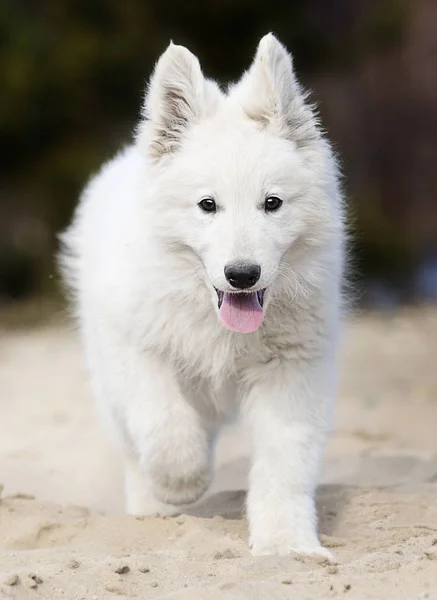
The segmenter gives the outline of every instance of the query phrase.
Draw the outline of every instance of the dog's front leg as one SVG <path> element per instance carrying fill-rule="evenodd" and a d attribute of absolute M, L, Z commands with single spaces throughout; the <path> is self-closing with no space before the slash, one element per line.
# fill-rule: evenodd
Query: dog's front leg
<path fill-rule="evenodd" d="M 133 450 L 126 464 L 126 492 L 127 510 L 132 513 L 175 512 L 175 507 L 193 502 L 199 498 L 209 485 L 213 434 L 212 429 L 202 416 L 196 406 L 184 396 L 177 379 L 170 366 L 161 359 L 145 353 L 138 354 L 131 352 L 128 363 L 129 369 L 125 376 L 123 411 L 126 432 Z"/>
<path fill-rule="evenodd" d="M 253 440 L 253 458 L 247 504 L 250 532 L 250 546 L 254 555 L 295 553 L 331 557 L 330 553 L 320 545 L 317 533 L 317 521 L 315 505 L 315 492 L 322 450 L 329 426 L 333 390 L 331 369 L 329 363 L 318 361 L 293 362 L 277 359 L 249 370 L 243 378 L 243 412 L 250 426 Z"/>

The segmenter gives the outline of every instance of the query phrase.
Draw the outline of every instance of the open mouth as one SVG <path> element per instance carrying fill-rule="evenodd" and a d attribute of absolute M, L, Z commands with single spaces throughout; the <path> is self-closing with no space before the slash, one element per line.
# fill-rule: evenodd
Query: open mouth
<path fill-rule="evenodd" d="M 215 288 L 218 299 L 219 316 L 224 325 L 230 330 L 241 333 L 250 333 L 256 331 L 262 323 L 264 316 L 264 312 L 263 308 L 264 302 L 265 289 L 249 292 L 224 292 Z"/>

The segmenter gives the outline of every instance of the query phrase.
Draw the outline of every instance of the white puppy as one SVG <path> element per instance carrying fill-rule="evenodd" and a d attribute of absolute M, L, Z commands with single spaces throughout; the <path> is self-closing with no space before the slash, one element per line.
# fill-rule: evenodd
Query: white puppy
<path fill-rule="evenodd" d="M 253 456 L 247 504 L 252 552 L 257 555 L 297 553 L 329 555 L 318 540 L 314 497 L 323 446 L 330 424 L 336 376 L 335 355 L 340 317 L 344 243 L 343 211 L 336 165 L 330 148 L 295 77 L 290 55 L 271 33 L 261 40 L 253 63 L 242 79 L 225 93 L 203 75 L 197 58 L 185 48 L 171 44 L 157 63 L 146 96 L 142 118 L 134 143 L 102 168 L 84 191 L 72 225 L 63 235 L 62 268 L 71 289 L 97 404 L 116 432 L 126 458 L 126 508 L 129 513 L 176 513 L 182 505 L 198 500 L 210 484 L 214 442 L 220 425 L 238 411 L 252 433 Z"/>

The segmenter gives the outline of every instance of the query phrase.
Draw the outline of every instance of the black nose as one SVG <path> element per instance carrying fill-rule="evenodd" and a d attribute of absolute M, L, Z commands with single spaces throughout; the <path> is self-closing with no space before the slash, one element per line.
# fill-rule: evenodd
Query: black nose
<path fill-rule="evenodd" d="M 261 266 L 254 264 L 237 263 L 225 266 L 224 271 L 226 279 L 230 283 L 232 287 L 240 289 L 246 289 L 255 285 L 259 279 L 261 274 Z"/>

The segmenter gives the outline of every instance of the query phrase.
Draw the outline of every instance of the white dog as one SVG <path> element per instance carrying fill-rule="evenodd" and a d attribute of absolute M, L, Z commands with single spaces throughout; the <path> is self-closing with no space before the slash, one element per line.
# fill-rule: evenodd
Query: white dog
<path fill-rule="evenodd" d="M 197 58 L 183 47 L 171 44 L 159 60 L 150 82 L 135 142 L 108 163 L 86 188 L 71 226 L 63 235 L 62 268 L 72 292 L 97 404 L 116 432 L 125 454 L 126 508 L 129 513 L 173 514 L 200 498 L 211 482 L 214 443 L 219 427 L 238 411 L 252 432 L 253 456 L 247 504 L 252 554 L 330 554 L 319 543 L 314 496 L 322 450 L 330 424 L 336 376 L 335 355 L 340 319 L 344 243 L 343 210 L 336 165 L 330 148 L 294 75 L 291 56 L 271 33 L 260 41 L 254 62 L 239 82 L 225 92 L 203 75 Z"/>

